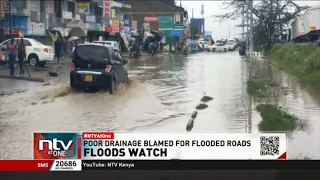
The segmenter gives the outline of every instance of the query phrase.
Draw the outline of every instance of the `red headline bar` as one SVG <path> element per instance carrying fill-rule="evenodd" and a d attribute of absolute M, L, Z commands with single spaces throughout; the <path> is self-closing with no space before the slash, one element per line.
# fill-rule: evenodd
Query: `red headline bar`
<path fill-rule="evenodd" d="M 54 161 L 55 160 L 0 160 L 0 171 L 50 171 L 50 169 Z"/>
<path fill-rule="evenodd" d="M 109 139 L 114 139 L 114 132 L 83 132 L 82 135 L 82 139 L 85 140 L 91 140 L 98 139 L 96 140 Z"/>

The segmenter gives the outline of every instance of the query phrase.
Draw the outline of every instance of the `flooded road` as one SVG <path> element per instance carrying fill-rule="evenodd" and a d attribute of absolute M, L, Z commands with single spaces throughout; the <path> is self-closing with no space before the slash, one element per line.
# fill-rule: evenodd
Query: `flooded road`
<path fill-rule="evenodd" d="M 141 58 L 141 60 L 132 60 L 128 65 L 131 80 L 128 86 L 121 85 L 115 95 L 111 96 L 105 92 L 95 92 L 71 91 L 67 77 L 61 84 L 37 88 L 29 88 L 28 92 L 17 95 L 0 97 L 1 116 L 0 127 L 0 159 L 32 159 L 32 131 L 105 131 L 128 132 L 186 132 L 186 125 L 191 115 L 204 93 L 214 99 L 207 103 L 209 107 L 204 110 L 199 110 L 192 132 L 237 133 L 258 132 L 258 124 L 261 119 L 258 113 L 254 110 L 255 106 L 246 91 L 246 84 L 248 76 L 248 66 L 246 61 L 238 56 L 238 52 L 217 53 L 203 52 L 186 57 L 157 56 L 153 59 L 147 58 Z M 282 82 L 278 97 L 278 102 L 292 111 L 296 115 L 308 122 L 308 130 L 304 132 L 295 132 L 290 140 L 288 155 L 293 158 L 303 157 L 320 158 L 319 125 L 320 113 L 319 109 L 320 105 L 313 96 L 300 89 L 294 78 L 270 69 L 265 63 L 261 63 L 261 69 L 265 74 Z"/>

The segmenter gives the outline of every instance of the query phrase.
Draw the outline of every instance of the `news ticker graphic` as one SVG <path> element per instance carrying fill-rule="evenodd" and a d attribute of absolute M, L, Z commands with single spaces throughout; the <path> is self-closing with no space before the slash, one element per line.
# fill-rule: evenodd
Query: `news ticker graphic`
<path fill-rule="evenodd" d="M 123 159 L 130 160 L 161 160 L 180 159 L 195 160 L 240 159 L 286 159 L 287 141 L 286 133 L 269 133 L 249 134 L 247 133 L 239 134 L 188 133 L 175 133 L 171 134 L 165 133 L 125 133 L 103 132 L 70 132 L 63 133 L 59 132 L 55 133 L 51 132 L 39 132 L 34 134 L 34 159 L 77 159 L 88 160 L 93 159 L 106 160 L 110 159 L 115 160 L 119 160 Z"/>
<path fill-rule="evenodd" d="M 313 170 L 320 171 L 320 160 L 281 160 L 283 161 L 275 160 L 78 160 L 72 159 L 74 160 L 0 160 L 0 171 L 70 171 L 111 170 L 246 170 L 244 171 L 253 170 L 278 170 L 276 171 L 285 170 Z"/>

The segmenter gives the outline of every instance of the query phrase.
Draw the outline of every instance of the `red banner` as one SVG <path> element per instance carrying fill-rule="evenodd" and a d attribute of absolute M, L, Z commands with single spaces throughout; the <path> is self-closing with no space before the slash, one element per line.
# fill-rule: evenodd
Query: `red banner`
<path fill-rule="evenodd" d="M 154 22 L 158 21 L 158 17 L 144 17 L 144 21 L 147 22 Z"/>
<path fill-rule="evenodd" d="M 111 11 L 110 13 L 111 9 L 111 1 L 109 0 L 105 0 L 104 3 L 104 18 L 110 18 L 110 15 Z"/>
<path fill-rule="evenodd" d="M 50 169 L 54 161 L 55 160 L 0 160 L 0 171 L 50 171 Z"/>

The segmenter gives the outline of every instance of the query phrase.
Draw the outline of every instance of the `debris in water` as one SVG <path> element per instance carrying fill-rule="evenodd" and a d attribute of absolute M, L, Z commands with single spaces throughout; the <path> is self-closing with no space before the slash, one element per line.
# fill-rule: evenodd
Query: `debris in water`
<path fill-rule="evenodd" d="M 17 93 L 25 92 L 29 90 L 27 89 L 21 89 L 17 90 Z"/>
<path fill-rule="evenodd" d="M 56 72 L 51 72 L 53 71 L 47 73 L 49 73 L 49 76 L 56 77 L 58 76 L 58 73 Z"/>
<path fill-rule="evenodd" d="M 30 105 L 36 105 L 38 103 L 35 102 L 31 102 Z"/>
<path fill-rule="evenodd" d="M 199 112 L 195 111 L 194 111 L 191 116 L 192 119 L 195 119 L 197 117 L 197 113 Z"/>
<path fill-rule="evenodd" d="M 200 101 L 205 103 L 210 101 L 214 99 L 213 98 L 209 96 L 204 96 L 200 99 L 202 100 Z"/>
<path fill-rule="evenodd" d="M 208 105 L 201 103 L 197 105 L 196 108 L 198 110 L 202 110 L 208 108 Z"/>
<path fill-rule="evenodd" d="M 45 82 L 47 83 L 42 84 L 42 86 L 46 86 L 50 85 L 50 82 Z"/>
<path fill-rule="evenodd" d="M 187 124 L 186 129 L 189 133 L 193 128 L 194 124 L 194 119 L 190 119 Z"/>

